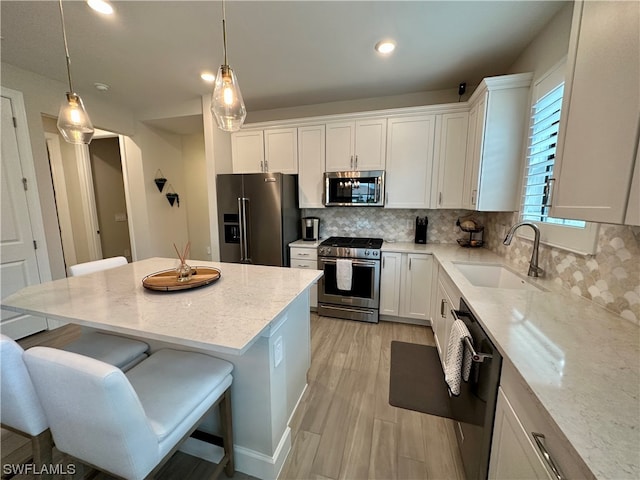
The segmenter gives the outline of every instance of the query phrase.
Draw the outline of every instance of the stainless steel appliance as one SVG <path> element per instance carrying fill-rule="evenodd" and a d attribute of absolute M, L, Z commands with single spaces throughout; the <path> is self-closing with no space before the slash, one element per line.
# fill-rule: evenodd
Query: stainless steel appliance
<path fill-rule="evenodd" d="M 378 319 L 380 284 L 380 264 L 382 239 L 374 238 L 331 237 L 321 243 L 318 249 L 318 269 L 325 273 L 319 282 L 318 295 L 318 314 L 326 316 L 377 323 Z M 343 290 L 339 289 L 338 274 L 338 263 L 342 259 L 350 262 L 351 284 L 349 289 Z"/>
<path fill-rule="evenodd" d="M 450 396 L 452 412 L 456 418 L 466 418 L 466 422 L 458 421 L 455 431 L 462 458 L 467 480 L 487 479 L 496 403 L 501 369 L 502 357 L 480 325 L 465 302 L 461 298 L 459 310 L 453 312 L 454 316 L 464 322 L 467 327 L 473 342 L 466 342 L 465 348 L 471 352 L 473 362 L 469 382 L 461 382 L 461 390 L 459 396 Z"/>
<path fill-rule="evenodd" d="M 225 174 L 217 176 L 217 191 L 220 257 L 222 262 L 243 263 L 277 266 L 289 266 L 289 257 L 288 244 L 299 238 L 300 212 L 297 206 L 297 176 L 277 173 L 258 173 L 254 174 Z"/>
<path fill-rule="evenodd" d="M 346 172 L 326 172 L 324 175 L 324 185 L 323 200 L 325 206 L 384 206 L 384 171 L 348 171 Z"/>
<path fill-rule="evenodd" d="M 319 223 L 320 219 L 317 217 L 303 217 L 301 221 L 301 228 L 302 240 L 307 241 L 315 241 L 319 239 Z"/>

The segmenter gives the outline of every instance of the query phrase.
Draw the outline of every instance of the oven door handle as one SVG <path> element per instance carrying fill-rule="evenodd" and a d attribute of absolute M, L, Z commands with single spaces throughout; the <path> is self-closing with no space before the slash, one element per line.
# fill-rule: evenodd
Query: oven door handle
<path fill-rule="evenodd" d="M 352 264 L 356 266 L 366 266 L 375 267 L 378 263 L 379 262 L 373 261 L 372 261 L 352 259 Z M 336 264 L 336 259 L 332 258 L 328 258 L 323 257 L 319 258 L 319 262 L 323 264 Z"/>

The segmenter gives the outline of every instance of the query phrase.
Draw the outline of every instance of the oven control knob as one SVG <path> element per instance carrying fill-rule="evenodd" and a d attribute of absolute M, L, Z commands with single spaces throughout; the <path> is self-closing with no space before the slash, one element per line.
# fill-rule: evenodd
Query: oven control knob
<path fill-rule="evenodd" d="M 365 250 L 365 253 L 364 251 L 365 256 L 369 256 L 370 255 L 370 251 L 369 250 Z"/>

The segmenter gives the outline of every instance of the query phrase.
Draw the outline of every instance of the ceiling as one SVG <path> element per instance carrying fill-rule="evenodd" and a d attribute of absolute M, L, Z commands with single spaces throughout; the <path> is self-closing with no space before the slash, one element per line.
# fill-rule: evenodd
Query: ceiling
<path fill-rule="evenodd" d="M 354 1 L 226 1 L 226 10 L 229 63 L 237 74 L 247 109 L 252 111 L 455 88 L 461 83 L 476 84 L 484 77 L 503 73 L 544 26 L 566 3 L 557 1 Z M 111 102 L 128 106 L 138 114 L 193 101 L 213 88 L 199 78 L 203 70 L 215 72 L 222 61 L 221 3 L 212 1 L 112 1 L 116 13 L 109 17 L 97 14 L 82 1 L 65 1 L 64 9 L 75 90 L 81 94 L 102 95 Z M 58 1 L 2 1 L 1 5 L 1 60 L 52 79 L 67 82 Z M 373 50 L 374 43 L 387 36 L 396 40 L 397 48 L 392 56 L 384 57 Z M 109 84 L 109 92 L 98 93 L 94 87 L 95 82 Z"/>

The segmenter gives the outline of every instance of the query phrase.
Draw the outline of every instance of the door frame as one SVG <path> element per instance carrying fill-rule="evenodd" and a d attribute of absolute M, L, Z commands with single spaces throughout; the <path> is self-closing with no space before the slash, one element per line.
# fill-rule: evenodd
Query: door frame
<path fill-rule="evenodd" d="M 49 132 L 45 132 L 45 136 L 51 169 L 56 205 L 58 219 L 65 263 L 65 267 L 77 264 L 77 259 L 73 231 L 70 214 L 68 196 L 61 151 L 59 135 Z"/>
<path fill-rule="evenodd" d="M 89 149 L 88 145 L 83 144 L 79 145 L 75 145 L 75 150 L 77 170 L 79 181 L 79 185 L 86 236 L 87 240 L 89 257 L 90 261 L 98 260 L 103 258 L 102 254 L 95 196 Z"/>
<path fill-rule="evenodd" d="M 36 254 L 36 259 L 41 283 L 52 280 L 46 237 L 35 169 L 34 159 L 32 151 L 24 99 L 22 92 L 0 86 L 0 95 L 10 99 L 14 110 L 13 114 L 17 125 L 15 130 L 20 154 L 20 160 L 23 175 L 27 180 L 28 187 L 26 191 L 27 202 L 30 215 L 30 222 L 34 239 L 37 243 Z"/>

